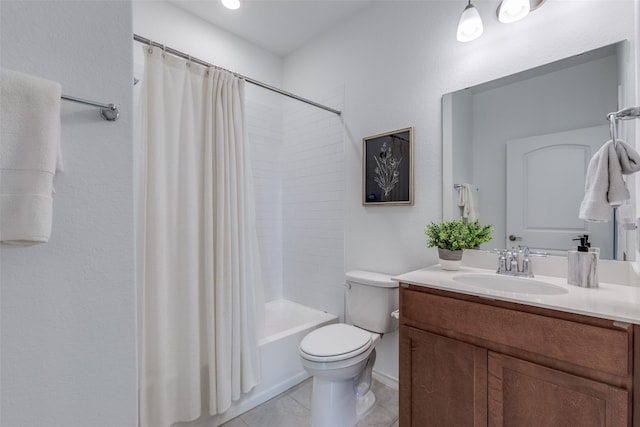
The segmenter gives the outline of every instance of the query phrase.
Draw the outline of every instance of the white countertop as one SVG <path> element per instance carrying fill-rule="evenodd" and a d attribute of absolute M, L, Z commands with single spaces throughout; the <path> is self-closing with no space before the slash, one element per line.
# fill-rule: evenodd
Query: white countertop
<path fill-rule="evenodd" d="M 566 278 L 536 275 L 534 279 L 567 289 L 567 294 L 553 295 L 544 295 L 509 292 L 480 288 L 461 283 L 452 279 L 455 275 L 472 273 L 481 274 L 496 274 L 494 270 L 464 266 L 456 271 L 446 271 L 437 265 L 395 276 L 394 280 L 404 283 L 477 296 L 484 298 L 512 302 L 550 309 L 602 318 L 629 323 L 640 324 L 640 287 L 600 282 L 598 288 L 583 288 L 567 284 Z"/>

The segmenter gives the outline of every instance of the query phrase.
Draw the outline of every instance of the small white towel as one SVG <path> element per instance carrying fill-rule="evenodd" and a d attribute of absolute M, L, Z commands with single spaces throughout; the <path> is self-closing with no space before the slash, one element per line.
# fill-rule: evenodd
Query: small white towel
<path fill-rule="evenodd" d="M 458 205 L 461 209 L 462 213 L 462 218 L 468 220 L 466 221 L 472 222 L 478 219 L 478 212 L 476 199 L 475 194 L 475 188 L 472 184 L 464 183 L 458 187 Z"/>
<path fill-rule="evenodd" d="M 61 89 L 60 84 L 33 76 L 13 71 L 2 69 L 0 76 L 0 157 L 0 241 L 7 243 L 24 244 L 49 241 L 52 224 L 52 209 L 53 177 L 61 165 L 60 144 L 60 117 Z"/>
<path fill-rule="evenodd" d="M 629 175 L 640 171 L 640 154 L 635 151 L 630 145 L 625 142 L 621 140 L 617 140 L 616 149 L 617 157 L 620 162 L 621 170 L 623 175 Z"/>
<path fill-rule="evenodd" d="M 626 186 L 623 176 L 637 172 L 640 168 L 640 155 L 630 146 L 623 141 L 617 140 L 615 145 L 610 139 L 594 154 L 588 166 L 585 187 L 585 195 L 580 207 L 579 218 L 583 220 L 595 222 L 608 222 L 612 216 L 612 207 L 617 207 L 630 198 L 630 194 Z"/>

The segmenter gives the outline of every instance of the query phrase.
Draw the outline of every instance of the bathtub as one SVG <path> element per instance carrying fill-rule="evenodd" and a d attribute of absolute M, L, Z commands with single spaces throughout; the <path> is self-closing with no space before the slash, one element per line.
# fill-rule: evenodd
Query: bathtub
<path fill-rule="evenodd" d="M 187 424 L 191 427 L 216 427 L 274 397 L 310 377 L 301 364 L 298 349 L 300 342 L 305 335 L 314 329 L 338 321 L 337 316 L 286 300 L 277 300 L 265 303 L 265 326 L 259 344 L 261 359 L 261 370 L 262 376 L 261 383 L 234 403 L 226 413 L 212 417 L 202 417 L 198 421 Z"/>

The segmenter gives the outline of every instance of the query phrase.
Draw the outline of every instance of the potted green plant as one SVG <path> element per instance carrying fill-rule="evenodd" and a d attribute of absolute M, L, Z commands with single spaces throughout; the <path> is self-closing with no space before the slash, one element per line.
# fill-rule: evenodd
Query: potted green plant
<path fill-rule="evenodd" d="M 437 222 L 429 224 L 425 229 L 425 233 L 427 237 L 427 247 L 438 247 L 440 264 L 443 269 L 450 270 L 457 270 L 460 265 L 464 248 L 465 249 L 477 248 L 480 244 L 490 241 L 492 238 L 491 234 L 493 229 L 492 225 L 481 225 L 478 220 L 471 222 L 466 222 L 462 219 Z"/>

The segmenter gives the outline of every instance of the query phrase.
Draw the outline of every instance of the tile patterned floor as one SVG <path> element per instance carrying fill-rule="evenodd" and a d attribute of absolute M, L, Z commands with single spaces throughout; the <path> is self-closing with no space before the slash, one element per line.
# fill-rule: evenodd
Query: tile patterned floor
<path fill-rule="evenodd" d="M 226 423 L 222 427 L 310 427 L 311 423 L 310 418 L 312 379 L 309 379 L 278 396 Z M 398 427 L 398 391 L 374 380 L 372 388 L 376 397 L 376 403 L 372 412 L 358 423 L 356 427 Z"/>

